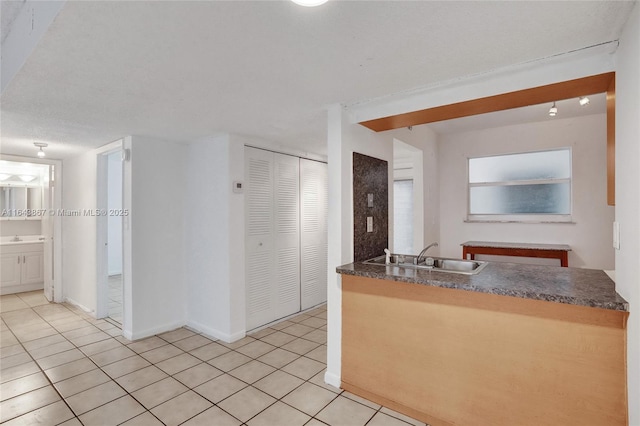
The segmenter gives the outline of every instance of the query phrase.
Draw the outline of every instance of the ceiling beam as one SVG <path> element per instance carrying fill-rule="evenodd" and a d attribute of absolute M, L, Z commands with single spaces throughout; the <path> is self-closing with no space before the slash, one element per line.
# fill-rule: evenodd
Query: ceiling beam
<path fill-rule="evenodd" d="M 534 105 L 606 92 L 615 75 L 614 71 L 602 74 L 502 94 L 446 105 L 360 122 L 359 124 L 377 132 L 424 124 L 492 112 Z"/>

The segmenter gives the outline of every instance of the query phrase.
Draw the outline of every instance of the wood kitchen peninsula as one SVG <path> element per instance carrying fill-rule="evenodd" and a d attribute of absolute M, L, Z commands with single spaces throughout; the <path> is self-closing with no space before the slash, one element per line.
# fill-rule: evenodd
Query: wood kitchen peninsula
<path fill-rule="evenodd" d="M 435 426 L 454 425 L 627 425 L 626 325 L 629 313 L 628 303 L 616 293 L 614 284 L 603 271 L 490 262 L 478 275 L 463 275 L 391 265 L 353 263 L 336 268 L 342 276 L 342 357 L 341 384 L 344 389 Z"/>

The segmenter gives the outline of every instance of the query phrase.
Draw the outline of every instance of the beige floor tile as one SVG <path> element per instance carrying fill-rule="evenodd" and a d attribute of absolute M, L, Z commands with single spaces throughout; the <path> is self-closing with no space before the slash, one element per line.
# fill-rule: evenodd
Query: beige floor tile
<path fill-rule="evenodd" d="M 253 384 L 253 386 L 276 398 L 281 398 L 294 389 L 301 385 L 304 381 L 301 379 L 284 372 L 277 370 Z"/>
<path fill-rule="evenodd" d="M 32 357 L 27 353 L 20 353 L 15 355 L 7 357 L 2 359 L 1 368 L 3 370 L 17 366 L 32 361 Z"/>
<path fill-rule="evenodd" d="M 0 376 L 0 382 L 3 383 L 10 381 L 39 372 L 40 369 L 35 362 L 31 361 L 26 363 L 16 366 L 5 369 L 2 369 Z"/>
<path fill-rule="evenodd" d="M 286 365 L 299 358 L 299 355 L 282 349 L 278 348 L 258 358 L 258 360 L 272 366 L 276 368 L 281 368 Z"/>
<path fill-rule="evenodd" d="M 94 333 L 68 339 L 75 345 L 79 347 L 111 338 L 112 337 L 108 334 L 100 330 Z"/>
<path fill-rule="evenodd" d="M 259 340 L 254 341 L 235 350 L 236 351 L 252 358 L 257 358 L 277 348 L 272 345 L 266 343 Z"/>
<path fill-rule="evenodd" d="M 191 355 L 195 356 L 203 361 L 207 361 L 231 351 L 230 349 L 226 347 L 214 342 L 201 347 L 196 349 L 189 352 Z"/>
<path fill-rule="evenodd" d="M 278 331 L 261 338 L 261 341 L 268 343 L 274 346 L 279 347 L 296 339 L 296 336 Z"/>
<path fill-rule="evenodd" d="M 311 419 L 305 426 L 326 426 L 326 424 L 321 422 L 318 420 L 314 418 L 315 419 Z"/>
<path fill-rule="evenodd" d="M 245 337 L 241 339 L 231 343 L 227 343 L 223 341 L 218 341 L 218 343 L 230 349 L 234 350 L 238 348 L 248 344 L 254 341 L 255 341 L 255 339 L 249 336 L 245 336 Z"/>
<path fill-rule="evenodd" d="M 83 373 L 97 368 L 93 362 L 87 358 L 83 358 L 51 369 L 45 370 L 45 373 L 50 380 L 54 383 L 58 382 Z"/>
<path fill-rule="evenodd" d="M 1 402 L 0 403 L 0 423 L 1 423 L 45 406 L 60 400 L 59 396 L 55 391 L 52 386 L 46 386 Z"/>
<path fill-rule="evenodd" d="M 20 342 L 25 343 L 29 341 L 35 340 L 49 336 L 54 335 L 58 332 L 52 327 L 47 326 L 47 327 L 40 328 L 37 330 L 26 333 L 20 333 L 14 330 L 14 333 Z"/>
<path fill-rule="evenodd" d="M 183 426 L 237 426 L 241 425 L 241 422 L 219 408 L 214 406 L 196 416 L 183 424 Z M 277 425 L 281 426 L 285 425 Z"/>
<path fill-rule="evenodd" d="M 338 396 L 336 394 L 313 384 L 307 382 L 283 398 L 282 401 L 314 417 L 319 412 L 333 400 Z"/>
<path fill-rule="evenodd" d="M 381 407 L 383 408 L 379 411 L 390 416 L 394 417 L 412 425 L 417 426 L 425 426 L 425 423 L 418 420 L 412 418 L 396 411 L 390 409 L 386 407 Z"/>
<path fill-rule="evenodd" d="M 6 296 L 1 296 L 4 298 L 0 302 L 0 312 L 4 313 L 8 312 L 13 311 L 29 308 L 29 306 L 25 302 L 20 299 L 16 297 L 14 298 L 10 298 Z"/>
<path fill-rule="evenodd" d="M 374 409 L 375 410 L 381 409 L 381 405 L 375 403 L 359 396 L 346 391 L 345 391 L 343 392 L 342 392 L 341 396 L 345 397 Z"/>
<path fill-rule="evenodd" d="M 393 417 L 380 412 L 377 412 L 374 416 L 367 424 L 367 426 L 408 426 L 408 423 L 405 422 Z"/>
<path fill-rule="evenodd" d="M 180 328 L 175 330 L 160 334 L 159 337 L 166 341 L 170 343 L 190 337 L 195 335 L 195 333 L 185 328 Z"/>
<path fill-rule="evenodd" d="M 326 368 L 326 366 L 320 362 L 303 357 L 301 357 L 283 367 L 282 370 L 298 377 L 304 380 L 308 380 L 316 374 Z"/>
<path fill-rule="evenodd" d="M 176 426 L 210 408 L 213 404 L 196 393 L 192 391 L 188 391 L 152 409 L 151 412 L 167 426 Z"/>
<path fill-rule="evenodd" d="M 101 331 L 98 328 L 90 324 L 86 325 L 88 326 L 61 333 L 65 338 L 70 340 L 75 338 L 92 334 L 99 332 Z"/>
<path fill-rule="evenodd" d="M 171 344 L 167 344 L 163 346 L 138 354 L 150 362 L 155 364 L 165 360 L 176 356 L 185 352 Z"/>
<path fill-rule="evenodd" d="M 222 400 L 239 391 L 247 386 L 247 384 L 227 374 L 223 374 L 193 389 L 195 391 L 210 401 L 216 404 Z"/>
<path fill-rule="evenodd" d="M 310 315 L 304 314 L 300 314 L 288 319 L 290 320 L 289 321 L 296 323 L 299 323 L 311 317 Z"/>
<path fill-rule="evenodd" d="M 101 367 L 136 355 L 136 353 L 125 346 L 118 343 L 119 346 L 109 350 L 95 354 L 90 357 L 96 364 Z M 114 339 L 108 339 L 112 341 Z"/>
<path fill-rule="evenodd" d="M 280 330 L 289 326 L 295 324 L 295 323 L 291 321 L 285 320 L 286 321 L 277 322 L 279 323 L 269 325 L 269 327 L 275 330 Z"/>
<path fill-rule="evenodd" d="M 372 418 L 376 411 L 370 408 L 349 399 L 339 396 L 314 417 L 330 425 L 338 425 L 343 424 L 353 426 L 363 426 Z"/>
<path fill-rule="evenodd" d="M 294 324 L 281 330 L 281 332 L 282 332 L 293 335 L 297 337 L 300 337 L 311 332 L 315 330 L 315 328 L 309 327 L 302 324 Z"/>
<path fill-rule="evenodd" d="M 146 352 L 157 348 L 163 346 L 167 345 L 166 341 L 165 341 L 156 336 L 151 337 L 147 338 L 133 342 L 127 345 L 129 348 L 138 353 Z"/>
<path fill-rule="evenodd" d="M 103 352 L 121 347 L 123 345 L 115 339 L 108 339 L 86 345 L 79 348 L 85 355 L 90 356 Z"/>
<path fill-rule="evenodd" d="M 49 382 L 44 374 L 40 372 L 0 384 L 0 400 L 3 401 L 48 385 L 49 385 Z"/>
<path fill-rule="evenodd" d="M 202 362 L 202 361 L 195 357 L 187 353 L 183 353 L 179 355 L 172 358 L 167 359 L 156 364 L 155 365 L 166 373 L 172 375 L 196 365 Z"/>
<path fill-rule="evenodd" d="M 6 346 L 16 345 L 20 343 L 19 341 L 14 335 L 11 331 L 8 330 L 0 332 L 0 347 L 8 347 Z"/>
<path fill-rule="evenodd" d="M 168 377 L 168 375 L 158 368 L 152 365 L 146 367 L 115 379 L 117 383 L 130 393 L 154 383 L 155 383 Z"/>
<path fill-rule="evenodd" d="M 195 336 L 188 337 L 184 339 L 173 342 L 174 345 L 181 349 L 185 351 L 190 351 L 197 348 L 201 347 L 210 343 L 213 341 L 201 335 L 193 335 Z"/>
<path fill-rule="evenodd" d="M 256 332 L 252 332 L 249 336 L 255 339 L 261 339 L 261 338 L 273 333 L 278 330 L 270 327 L 268 327 Z"/>
<path fill-rule="evenodd" d="M 301 324 L 310 327 L 315 328 L 319 328 L 327 324 L 327 320 L 315 317 L 314 317 L 305 320 L 300 323 Z"/>
<path fill-rule="evenodd" d="M 278 426 L 282 425 L 293 426 L 300 426 L 304 425 L 309 421 L 311 417 L 279 401 L 278 401 L 253 418 L 248 423 L 249 426 Z"/>
<path fill-rule="evenodd" d="M 230 371 L 229 374 L 247 383 L 251 384 L 271 373 L 276 369 L 268 365 L 255 360 L 253 360 L 235 369 Z"/>
<path fill-rule="evenodd" d="M 218 404 L 219 407 L 233 416 L 245 422 L 274 403 L 277 400 L 253 387 L 248 387 L 232 395 Z"/>
<path fill-rule="evenodd" d="M 65 399 L 76 415 L 80 415 L 121 397 L 127 393 L 114 382 L 110 381 L 74 395 Z"/>
<path fill-rule="evenodd" d="M 314 342 L 322 344 L 326 344 L 327 342 L 327 332 L 322 330 L 317 329 L 313 331 L 304 335 L 303 338 Z"/>
<path fill-rule="evenodd" d="M 0 348 L 0 359 L 3 359 L 7 357 L 26 352 L 22 345 L 18 344 L 13 344 L 15 345 L 5 346 Z"/>
<path fill-rule="evenodd" d="M 154 415 L 147 411 L 129 420 L 122 424 L 122 426 L 164 426 L 162 422 L 155 417 Z M 213 424 L 210 425 L 213 426 Z"/>
<path fill-rule="evenodd" d="M 319 344 L 302 338 L 298 338 L 282 346 L 281 348 L 298 354 L 303 355 L 318 347 Z"/>
<path fill-rule="evenodd" d="M 81 422 L 86 426 L 96 425 L 105 426 L 118 425 L 134 417 L 139 415 L 145 411 L 143 407 L 128 394 L 107 404 L 99 407 L 80 416 Z"/>
<path fill-rule="evenodd" d="M 85 328 L 91 325 L 83 319 L 77 319 L 72 321 L 67 321 L 55 324 L 54 327 L 58 332 L 63 333 Z"/>
<path fill-rule="evenodd" d="M 58 425 L 59 426 L 83 426 L 81 422 L 79 421 L 77 417 L 75 417 L 65 422 Z"/>
<path fill-rule="evenodd" d="M 320 345 L 320 346 L 313 350 L 305 354 L 305 357 L 313 359 L 326 365 L 327 359 L 327 346 L 325 345 Z"/>
<path fill-rule="evenodd" d="M 65 340 L 61 342 L 50 345 L 29 351 L 30 355 L 37 360 L 49 356 L 70 350 L 76 348 L 73 344 Z"/>
<path fill-rule="evenodd" d="M 111 364 L 109 364 L 101 368 L 114 379 L 125 375 L 137 370 L 141 369 L 150 365 L 148 361 L 138 355 L 136 355 Z"/>
<path fill-rule="evenodd" d="M 327 320 L 327 316 L 328 316 L 326 311 L 322 313 L 315 316 L 316 318 L 323 319 L 326 321 Z"/>
<path fill-rule="evenodd" d="M 210 380 L 223 374 L 222 371 L 204 362 L 174 375 L 173 377 L 188 387 L 193 388 L 198 386 Z"/>
<path fill-rule="evenodd" d="M 234 351 L 232 351 L 227 353 L 208 361 L 209 364 L 223 371 L 227 372 L 240 366 L 252 360 L 252 359 L 244 355 Z"/>
<path fill-rule="evenodd" d="M 37 362 L 42 369 L 45 370 L 53 368 L 74 361 L 84 358 L 84 354 L 76 348 L 66 351 L 39 359 Z"/>
<path fill-rule="evenodd" d="M 188 388 L 176 380 L 170 377 L 164 379 L 140 389 L 132 393 L 132 396 L 148 409 L 152 408 L 187 391 Z"/>
<path fill-rule="evenodd" d="M 30 426 L 42 424 L 46 424 L 57 425 L 74 418 L 74 414 L 63 401 L 58 401 L 38 409 L 27 413 L 3 424 L 3 426 Z"/>
<path fill-rule="evenodd" d="M 55 386 L 59 393 L 65 398 L 66 398 L 107 382 L 111 380 L 106 374 L 99 369 L 95 369 L 56 383 Z"/>

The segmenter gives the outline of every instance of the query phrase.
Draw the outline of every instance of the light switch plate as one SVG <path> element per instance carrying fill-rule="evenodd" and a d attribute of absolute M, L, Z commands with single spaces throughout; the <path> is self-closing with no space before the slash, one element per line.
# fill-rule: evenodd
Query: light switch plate
<path fill-rule="evenodd" d="M 373 203 L 374 197 L 372 193 L 368 193 L 370 194 L 367 194 L 367 201 L 368 207 L 372 208 L 374 206 Z"/>
<path fill-rule="evenodd" d="M 372 216 L 368 216 L 367 219 L 367 232 L 369 233 L 373 232 L 373 218 Z"/>

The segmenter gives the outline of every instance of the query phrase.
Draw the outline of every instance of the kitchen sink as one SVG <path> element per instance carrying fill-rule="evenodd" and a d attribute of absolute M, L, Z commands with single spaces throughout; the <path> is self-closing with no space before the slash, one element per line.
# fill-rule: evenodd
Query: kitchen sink
<path fill-rule="evenodd" d="M 384 266 L 394 265 L 409 268 L 431 270 L 441 272 L 453 273 L 469 275 L 474 275 L 480 273 L 488 263 L 482 261 L 444 258 L 434 257 L 428 257 L 417 263 L 417 256 L 413 255 L 391 254 L 389 265 L 386 264 L 386 256 L 382 255 L 365 261 L 362 263 Z"/>

